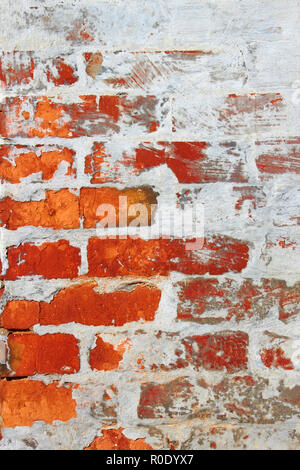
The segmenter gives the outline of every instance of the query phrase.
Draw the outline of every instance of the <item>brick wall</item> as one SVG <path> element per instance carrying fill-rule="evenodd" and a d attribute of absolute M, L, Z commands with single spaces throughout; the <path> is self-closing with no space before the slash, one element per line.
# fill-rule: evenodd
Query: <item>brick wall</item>
<path fill-rule="evenodd" d="M 0 449 L 300 449 L 300 386 L 299 379 L 300 357 L 300 213 L 299 0 L 212 0 L 204 1 L 172 0 L 112 0 L 0 1 L 0 98 L 1 261 L 0 370 Z M 130 204 L 155 205 L 157 211 L 146 219 L 144 229 L 152 227 L 151 236 L 108 238 L 98 233 L 99 204 L 111 204 L 119 214 L 120 198 L 126 197 Z M 186 249 L 191 240 L 171 230 L 169 239 L 159 234 L 157 217 L 166 207 L 183 209 L 201 203 L 204 207 L 204 241 Z M 124 229 L 122 213 L 115 222 Z"/>

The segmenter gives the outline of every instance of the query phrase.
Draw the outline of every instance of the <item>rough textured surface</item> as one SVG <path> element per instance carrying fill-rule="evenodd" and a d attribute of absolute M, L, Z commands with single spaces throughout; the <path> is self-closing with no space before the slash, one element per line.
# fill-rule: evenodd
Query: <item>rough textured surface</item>
<path fill-rule="evenodd" d="M 60 0 L 0 0 L 0 173 L 1 189 L 0 212 L 0 449 L 84 449 L 88 450 L 215 449 L 300 449 L 300 266 L 300 33 L 300 0 Z M 108 238 L 97 232 L 98 204 L 111 204 L 119 211 L 119 197 L 127 197 L 130 204 L 144 204 L 148 214 L 137 238 Z M 157 221 L 166 208 L 184 208 L 197 203 L 204 204 L 204 241 L 187 251 L 189 240 L 172 227 L 170 240 L 161 235 Z M 124 229 L 126 224 L 118 212 L 117 225 Z"/>

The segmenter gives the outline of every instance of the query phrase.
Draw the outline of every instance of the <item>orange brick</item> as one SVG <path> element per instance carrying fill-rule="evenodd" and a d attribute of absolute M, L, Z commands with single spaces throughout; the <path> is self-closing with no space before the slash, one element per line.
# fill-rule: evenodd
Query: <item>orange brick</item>
<path fill-rule="evenodd" d="M 9 329 L 13 329 L 24 330 L 28 329 L 39 322 L 39 303 L 35 301 L 21 300 L 11 300 L 13 301 L 8 301 L 0 317 L 0 321 L 1 327 Z"/>
<path fill-rule="evenodd" d="M 78 199 L 76 195 L 66 189 L 56 191 L 47 191 L 46 196 L 44 200 L 23 202 L 14 200 L 8 197 L 0 201 L 0 225 L 5 227 L 10 230 L 15 230 L 20 227 L 27 226 L 32 226 L 59 229 L 73 229 L 79 227 L 79 208 Z"/>
<path fill-rule="evenodd" d="M 92 443 L 87 447 L 83 450 L 147 450 L 154 450 L 150 445 L 146 443 L 144 438 L 141 438 L 134 440 L 128 438 L 122 433 L 123 429 L 122 428 L 118 429 L 102 429 L 103 437 L 96 437 Z"/>
<path fill-rule="evenodd" d="M 67 165 L 66 176 L 75 174 L 75 169 L 73 168 L 75 152 L 67 148 L 59 148 L 53 147 L 53 150 L 49 150 L 45 151 L 41 150 L 39 146 L 30 148 L 23 146 L 2 145 L 0 148 L 0 178 L 2 182 L 7 182 L 15 184 L 20 183 L 22 179 L 34 174 L 38 174 L 41 173 L 41 177 L 36 176 L 36 180 L 48 181 L 48 180 L 52 179 L 60 164 L 64 161 Z"/>
<path fill-rule="evenodd" d="M 104 215 L 107 216 L 105 213 L 100 215 L 96 212 L 101 204 L 108 204 L 112 205 L 115 211 L 115 226 L 125 226 L 133 221 L 137 216 L 136 211 L 133 215 L 128 212 L 133 204 L 141 204 L 145 207 L 146 215 L 145 225 L 151 225 L 151 204 L 155 205 L 157 201 L 155 193 L 150 187 L 142 187 L 140 188 L 132 188 L 123 190 L 119 190 L 114 188 L 101 188 L 97 189 L 93 188 L 82 188 L 80 194 L 80 215 L 84 217 L 84 228 L 94 228 L 98 222 L 102 219 Z M 122 200 L 126 201 L 127 209 L 120 209 L 119 199 L 120 197 L 125 198 Z M 126 218 L 123 223 L 122 218 Z"/>
<path fill-rule="evenodd" d="M 30 426 L 36 421 L 43 421 L 51 424 L 54 420 L 67 421 L 76 417 L 76 403 L 72 396 L 72 388 L 62 387 L 58 387 L 57 382 L 47 385 L 39 381 L 32 381 L 25 378 L 20 380 L 12 381 L 0 380 L 0 407 L 3 427 Z"/>
<path fill-rule="evenodd" d="M 108 342 L 102 340 L 101 336 L 98 335 L 95 348 L 91 350 L 90 355 L 89 361 L 92 369 L 103 370 L 110 370 L 117 369 L 119 365 L 120 361 L 122 361 L 125 350 L 125 346 L 126 340 L 116 347 L 112 344 Z"/>

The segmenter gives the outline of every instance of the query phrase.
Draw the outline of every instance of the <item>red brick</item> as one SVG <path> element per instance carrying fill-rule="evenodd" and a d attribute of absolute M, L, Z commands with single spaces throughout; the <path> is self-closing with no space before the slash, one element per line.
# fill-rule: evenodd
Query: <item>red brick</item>
<path fill-rule="evenodd" d="M 78 371 L 80 366 L 79 355 L 78 340 L 72 335 L 56 333 L 57 334 L 48 334 L 41 336 L 31 333 L 14 333 L 9 335 L 8 339 L 9 355 L 9 364 L 12 371 L 12 375 L 22 377 L 27 376 L 31 376 L 35 374 L 70 374 Z"/>
<path fill-rule="evenodd" d="M 123 96 L 103 96 L 99 98 L 94 95 L 90 96 L 81 96 L 79 101 L 72 104 L 65 104 L 54 98 L 44 97 L 8 97 L 1 105 L 0 134 L 4 137 L 54 137 L 71 138 L 85 136 L 103 135 L 105 136 L 120 132 L 120 121 L 126 124 L 126 130 L 131 126 L 137 123 L 141 132 L 147 131 L 152 132 L 154 123 L 159 125 L 156 121 L 156 108 L 158 101 L 154 96 L 127 98 Z"/>
<path fill-rule="evenodd" d="M 233 373 L 240 370 L 247 369 L 247 365 L 248 359 L 247 355 L 248 339 L 248 334 L 241 332 L 222 332 L 218 333 L 200 336 L 194 336 L 183 339 L 183 344 L 186 349 L 186 360 L 198 369 L 202 367 L 207 370 L 213 370 L 217 371 L 226 369 L 228 373 Z"/>
<path fill-rule="evenodd" d="M 147 225 L 151 224 L 152 215 L 151 210 L 151 204 L 157 204 L 157 200 L 154 192 L 151 187 L 130 188 L 130 189 L 119 190 L 115 188 L 82 188 L 80 192 L 80 214 L 84 221 L 84 228 L 94 228 L 103 217 L 104 213 L 101 216 L 97 215 L 97 210 L 101 204 L 110 204 L 115 210 L 116 219 L 115 222 L 116 226 L 125 226 L 130 224 L 136 217 L 135 215 L 129 215 L 128 213 L 131 205 L 138 204 L 142 204 L 147 211 L 147 220 L 145 221 Z M 126 199 L 128 211 L 121 210 L 119 202 L 121 197 Z M 122 218 L 125 218 L 125 223 L 123 223 Z"/>
<path fill-rule="evenodd" d="M 95 142 L 92 153 L 86 157 L 85 172 L 92 176 L 91 183 L 98 183 L 124 181 L 123 174 L 125 170 L 131 174 L 139 174 L 148 169 L 163 165 L 167 165 L 180 183 L 207 183 L 223 181 L 228 181 L 241 183 L 248 181 L 243 153 L 236 142 L 221 142 L 212 153 L 218 154 L 218 159 L 209 154 L 213 145 L 207 142 L 161 142 L 157 144 L 145 143 L 141 144 L 131 153 L 127 151 L 117 158 L 111 158 L 105 147 L 105 143 Z"/>
<path fill-rule="evenodd" d="M 52 178 L 62 162 L 66 163 L 68 167 L 65 174 L 67 176 L 75 175 L 75 169 L 73 168 L 75 152 L 67 148 L 58 148 L 53 146 L 51 150 L 42 150 L 42 146 L 30 148 L 22 146 L 2 145 L 0 148 L 0 178 L 2 182 L 16 183 L 20 183 L 23 178 L 36 174 L 35 180 L 49 181 Z M 41 177 L 37 174 L 42 173 Z"/>
<path fill-rule="evenodd" d="M 275 347 L 273 348 L 263 349 L 260 354 L 262 361 L 266 367 L 271 368 L 271 367 L 284 369 L 285 370 L 292 370 L 294 369 L 293 364 L 289 358 L 285 356 L 285 353 L 281 347 Z"/>
<path fill-rule="evenodd" d="M 72 396 L 72 387 L 59 387 L 56 382 L 48 385 L 38 381 L 32 381 L 25 378 L 20 380 L 12 381 L 0 380 L 0 403 L 2 422 L 3 427 L 32 426 L 35 421 L 43 421 L 52 424 L 54 420 L 67 421 L 76 417 L 76 403 Z"/>
<path fill-rule="evenodd" d="M 242 182 L 246 182 L 247 178 L 244 173 L 244 164 L 239 157 L 231 158 L 227 155 L 227 160 L 223 158 L 216 160 L 209 157 L 206 150 L 209 146 L 206 142 L 174 142 L 170 144 L 168 149 L 167 164 L 174 173 L 180 183 L 200 183 L 224 181 Z M 226 142 L 222 145 L 226 148 Z"/>
<path fill-rule="evenodd" d="M 126 349 L 126 340 L 120 344 L 116 347 L 112 344 L 103 340 L 98 334 L 95 348 L 91 350 L 89 359 L 90 365 L 92 369 L 103 370 L 111 370 L 118 369 L 119 365 L 123 358 L 124 353 Z"/>
<path fill-rule="evenodd" d="M 76 71 L 74 66 L 67 61 L 65 57 L 59 57 L 49 60 L 50 64 L 46 65 L 45 69 L 47 81 L 55 86 L 68 85 L 72 85 L 78 81 L 77 71 Z"/>
<path fill-rule="evenodd" d="M 79 204 L 78 197 L 67 189 L 62 189 L 58 191 L 49 190 L 45 192 L 45 199 L 37 201 L 15 201 L 8 196 L 0 201 L 0 226 L 3 226 L 10 230 L 15 230 L 20 227 L 27 226 L 31 226 L 58 229 L 70 229 L 79 228 Z"/>
<path fill-rule="evenodd" d="M 96 282 L 91 282 L 73 286 L 62 290 L 54 296 L 53 300 L 49 303 L 41 302 L 40 307 L 40 323 L 43 325 L 56 325 L 64 323 L 75 322 L 90 325 L 110 325 L 121 326 L 129 322 L 142 320 L 146 321 L 150 321 L 154 320 L 155 313 L 158 307 L 161 295 L 161 291 L 153 286 L 144 285 L 130 286 L 126 289 L 108 293 L 98 293 L 94 288 L 98 286 Z"/>
<path fill-rule="evenodd" d="M 145 438 L 140 438 L 135 440 L 127 438 L 123 433 L 123 428 L 117 429 L 102 429 L 103 437 L 96 437 L 90 445 L 83 450 L 114 450 L 112 451 L 121 450 L 153 450 L 151 446 L 145 442 Z"/>
<path fill-rule="evenodd" d="M 284 335 L 279 335 L 275 333 L 265 330 L 263 335 L 260 341 L 260 348 L 259 352 L 261 360 L 265 367 L 274 369 L 272 368 L 287 370 L 294 370 L 294 360 L 298 361 L 298 349 L 299 347 L 298 342 L 288 336 Z"/>
<path fill-rule="evenodd" d="M 186 245 L 183 240 L 177 239 L 170 240 L 166 239 L 151 240 L 147 241 L 140 239 L 118 239 L 90 238 L 88 246 L 89 275 L 101 277 L 127 275 L 141 276 L 166 275 L 171 271 L 177 271 L 187 274 L 221 274 L 232 271 L 239 272 L 246 267 L 248 259 L 248 247 L 246 243 L 227 237 L 216 236 L 205 240 L 203 248 L 199 250 L 186 250 Z"/>
<path fill-rule="evenodd" d="M 210 164 L 206 158 L 205 151 L 208 145 L 204 142 L 174 142 L 170 144 L 162 144 L 163 148 L 162 150 L 151 149 L 151 146 L 144 146 L 136 149 L 136 154 L 135 167 L 139 170 L 146 169 L 165 164 L 173 171 L 180 183 L 188 183 L 193 182 L 195 183 L 208 181 L 214 179 L 212 174 L 209 178 L 209 168 Z M 214 168 L 213 172 L 217 175 L 217 171 L 214 163 Z"/>
<path fill-rule="evenodd" d="M 8 329 L 26 330 L 30 328 L 39 322 L 39 303 L 35 301 L 21 300 L 13 300 L 7 302 L 3 311 L 0 317 L 0 323 L 1 327 Z"/>
<path fill-rule="evenodd" d="M 30 243 L 25 243 L 18 246 L 12 246 L 7 249 L 7 256 L 9 267 L 4 277 L 6 279 L 13 280 L 19 277 L 37 275 L 42 276 L 47 279 L 56 278 L 72 278 L 77 276 L 80 263 L 80 250 L 70 245 L 68 241 L 64 240 L 56 242 L 46 242 L 39 245 L 34 245 Z"/>

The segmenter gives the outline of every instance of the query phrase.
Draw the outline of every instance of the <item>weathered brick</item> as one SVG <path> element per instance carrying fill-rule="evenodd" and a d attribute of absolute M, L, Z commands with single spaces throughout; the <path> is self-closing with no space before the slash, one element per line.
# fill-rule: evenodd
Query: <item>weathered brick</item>
<path fill-rule="evenodd" d="M 291 284 L 298 280 L 300 270 L 297 263 L 293 261 L 299 258 L 300 250 L 299 226 L 291 223 L 291 227 L 276 227 L 276 224 L 266 233 L 264 242 L 259 253 L 259 266 L 262 271 L 268 273 L 269 276 L 287 279 L 292 277 Z M 283 315 L 287 314 L 286 318 L 292 315 L 293 311 L 298 312 L 299 287 L 297 282 L 292 289 L 286 290 L 282 300 L 283 306 L 282 311 Z M 289 212 L 287 205 L 287 212 L 284 217 L 287 221 Z M 273 214 L 276 221 L 276 207 Z M 279 195 L 279 200 L 281 199 L 281 195 Z"/>
<path fill-rule="evenodd" d="M 176 92 L 190 91 L 191 84 L 199 88 L 224 87 L 233 83 L 242 83 L 246 76 L 246 72 L 243 66 L 243 55 L 238 48 L 225 49 L 221 51 L 205 50 L 179 50 L 148 52 L 141 52 L 120 51 L 116 54 L 107 52 L 85 53 L 84 56 L 86 73 L 90 82 L 100 90 L 112 89 L 118 91 L 136 90 L 150 92 L 167 92 L 172 93 Z M 206 74 L 205 86 L 201 78 L 208 68 L 210 69 L 210 74 Z M 195 78 L 199 76 L 199 82 Z"/>
<path fill-rule="evenodd" d="M 298 364 L 299 358 L 298 356 L 299 342 L 292 339 L 287 336 L 278 335 L 269 331 L 265 331 L 263 336 L 260 342 L 260 348 L 259 352 L 261 360 L 265 367 L 269 368 L 273 368 L 287 370 L 294 370 L 294 361 L 296 366 Z"/>
<path fill-rule="evenodd" d="M 198 409 L 198 400 L 193 387 L 186 378 L 177 378 L 168 383 L 160 384 L 151 382 L 142 384 L 140 398 L 137 410 L 140 419 L 160 419 L 171 418 L 177 420 L 184 418 L 192 418 L 196 413 Z"/>
<path fill-rule="evenodd" d="M 185 427 L 182 433 L 182 426 L 179 427 L 175 425 L 166 427 L 163 435 L 167 442 L 168 449 L 188 453 L 191 449 L 195 449 L 205 451 L 218 449 L 223 451 L 234 450 L 244 451 L 247 450 L 259 450 L 263 451 L 270 450 L 279 450 L 288 449 L 293 450 L 298 449 L 298 440 L 296 427 L 292 426 L 292 432 L 285 422 L 270 423 L 260 426 L 254 423 L 238 422 L 222 422 L 218 420 L 210 420 L 205 423 L 201 422 L 199 427 L 199 420 L 189 423 L 189 428 Z"/>
<path fill-rule="evenodd" d="M 96 341 L 96 346 L 90 352 L 89 362 L 92 369 L 103 370 L 109 370 L 118 369 L 119 365 L 123 358 L 124 353 L 126 349 L 127 340 L 124 341 L 116 347 L 112 344 L 103 340 L 99 334 Z"/>
<path fill-rule="evenodd" d="M 205 142 L 173 142 L 165 144 L 165 148 L 163 151 L 152 149 L 148 146 L 137 148 L 135 165 L 137 170 L 141 170 L 163 164 L 166 164 L 174 173 L 180 183 L 201 183 L 221 181 L 225 181 L 246 182 L 245 166 L 241 155 L 234 155 L 235 143 L 221 143 L 219 152 L 224 153 L 224 159 L 221 158 L 215 159 L 211 153 L 210 144 Z M 229 159 L 231 150 L 233 158 Z"/>
<path fill-rule="evenodd" d="M 29 51 L 2 52 L 0 59 L 0 80 L 5 89 L 22 91 L 28 89 L 35 89 L 39 90 L 43 85 L 48 84 L 53 86 L 72 85 L 78 81 L 77 68 L 72 56 L 48 57 Z"/>
<path fill-rule="evenodd" d="M 249 338 L 247 333 L 240 331 L 220 330 L 210 333 L 190 336 L 181 334 L 177 331 L 171 331 L 159 330 L 154 333 L 142 330 L 137 330 L 134 335 L 120 334 L 114 339 L 109 335 L 101 335 L 103 340 L 120 344 L 128 340 L 130 346 L 124 354 L 123 363 L 119 365 L 119 369 L 142 371 L 143 373 L 164 371 L 167 377 L 171 371 L 179 371 L 179 369 L 193 371 L 220 371 L 231 374 L 248 369 L 248 350 Z"/>
<path fill-rule="evenodd" d="M 33 80 L 35 65 L 32 53 L 20 52 L 15 51 L 13 52 L 2 52 L 0 56 L 0 79 L 1 85 L 7 88 L 13 87 L 16 85 L 29 85 Z"/>
<path fill-rule="evenodd" d="M 37 201 L 16 201 L 9 197 L 4 198 L 0 202 L 0 225 L 5 227 L 10 230 L 15 230 L 20 227 L 27 226 L 31 226 L 58 229 L 72 229 L 79 228 L 79 204 L 78 197 L 73 193 L 67 189 L 62 189 L 58 191 L 52 191 L 50 190 L 45 192 L 45 199 Z"/>
<path fill-rule="evenodd" d="M 78 342 L 73 335 L 55 333 L 57 334 L 46 334 L 42 336 L 31 333 L 14 333 L 9 335 L 8 339 L 9 355 L 9 365 L 12 371 L 12 376 L 31 376 L 35 374 L 70 374 L 78 371 L 80 366 Z"/>
<path fill-rule="evenodd" d="M 201 187 L 185 187 L 176 193 L 178 206 L 184 211 L 194 207 L 197 211 L 199 206 L 203 208 L 204 233 L 217 233 L 235 230 L 238 226 L 240 233 L 247 233 L 252 232 L 254 227 L 258 230 L 263 227 L 265 223 L 267 210 L 266 208 L 269 195 L 266 190 L 258 185 L 239 185 L 224 183 L 201 185 Z"/>
<path fill-rule="evenodd" d="M 256 165 L 259 171 L 259 176 L 261 181 L 264 181 L 282 174 L 291 174 L 300 175 L 300 139 L 296 136 L 295 138 L 283 139 L 264 140 L 256 142 Z"/>
<path fill-rule="evenodd" d="M 92 150 L 92 153 L 86 157 L 85 162 L 85 172 L 87 175 L 91 175 L 91 183 L 96 183 L 113 182 L 117 181 L 117 177 L 114 177 L 111 171 L 106 171 L 102 166 L 108 166 L 109 170 L 114 166 L 109 162 L 111 156 L 107 154 L 104 143 L 98 143 L 94 142 Z"/>
<path fill-rule="evenodd" d="M 42 276 L 47 279 L 56 278 L 72 278 L 77 276 L 80 263 L 80 250 L 70 245 L 69 241 L 63 240 L 56 242 L 46 242 L 39 245 L 35 245 L 30 243 L 25 243 L 18 246 L 12 246 L 7 249 L 7 256 L 9 267 L 3 278 L 13 280 L 23 276 L 30 276 L 35 275 Z"/>
<path fill-rule="evenodd" d="M 103 60 L 103 56 L 101 52 L 91 53 L 92 52 L 88 53 L 84 53 L 83 58 L 84 56 L 85 66 L 85 70 L 87 75 L 92 78 L 95 79 L 100 72 L 101 72 Z"/>
<path fill-rule="evenodd" d="M 3 185 L 0 209 L 0 449 L 177 450 L 187 452 L 191 449 L 299 449 L 300 387 L 297 383 L 300 356 L 297 323 L 300 301 L 300 267 L 299 165 L 300 107 L 298 23 L 299 0 L 263 2 L 259 0 L 225 0 L 118 1 L 93 0 L 0 2 L 0 181 Z M 204 232 L 192 240 L 191 220 L 181 221 L 191 208 L 200 208 Z M 116 230 L 102 229 L 110 210 L 116 209 Z M 140 207 L 147 208 L 147 216 L 141 221 Z M 140 222 L 142 231 L 131 228 Z"/>
<path fill-rule="evenodd" d="M 297 389 L 293 390 L 281 386 L 273 390 L 270 386 L 269 381 L 263 378 L 250 376 L 236 376 L 231 378 L 227 377 L 217 384 L 212 387 L 212 397 L 208 404 L 213 407 L 216 417 L 225 422 L 233 423 L 235 422 L 244 423 L 267 424 L 283 422 L 291 418 L 299 415 L 299 408 L 296 397 L 299 393 Z"/>
<path fill-rule="evenodd" d="M 231 189 L 233 189 L 233 193 L 236 197 L 235 207 L 236 211 L 241 211 L 246 203 L 248 208 L 249 214 L 249 218 L 253 218 L 251 209 L 254 211 L 260 208 L 265 208 L 266 204 L 266 195 L 261 187 L 254 186 L 235 186 Z"/>
<path fill-rule="evenodd" d="M 90 398 L 91 392 L 94 394 L 94 389 L 93 384 L 86 386 L 81 386 L 81 390 L 83 390 L 87 395 L 85 396 L 89 397 L 88 404 L 90 408 L 90 412 L 91 416 L 99 420 L 107 425 L 114 426 L 117 424 L 118 409 L 119 399 L 119 393 L 117 388 L 113 385 L 104 385 L 100 388 L 98 385 L 95 399 Z"/>
<path fill-rule="evenodd" d="M 289 358 L 285 357 L 284 350 L 280 347 L 275 348 L 263 349 L 260 354 L 263 362 L 266 367 L 271 368 L 269 367 L 281 368 L 285 370 L 290 370 L 294 369 L 293 364 Z"/>
<path fill-rule="evenodd" d="M 153 450 L 151 446 L 147 444 L 144 438 L 132 439 L 127 438 L 123 433 L 123 428 L 117 429 L 102 429 L 103 437 L 96 437 L 90 445 L 83 450 L 147 450 Z"/>
<path fill-rule="evenodd" d="M 12 381 L 0 380 L 0 399 L 2 423 L 3 427 L 32 426 L 35 421 L 43 421 L 51 424 L 55 420 L 64 421 L 68 421 L 76 416 L 76 403 L 72 396 L 72 388 L 66 386 L 62 387 L 55 383 L 47 385 L 39 381 L 32 381 L 25 378 L 20 380 Z"/>
<path fill-rule="evenodd" d="M 86 157 L 85 170 L 86 174 L 91 175 L 91 183 L 124 182 L 124 170 L 127 174 L 138 175 L 145 171 L 165 164 L 172 171 L 180 183 L 208 183 L 224 181 L 243 183 L 248 181 L 248 177 L 245 158 L 247 150 L 246 144 L 226 141 L 218 143 L 214 142 L 178 142 L 143 143 L 130 151 L 125 151 L 120 155 L 111 155 L 105 143 L 95 142 L 93 148 L 93 152 Z"/>
<path fill-rule="evenodd" d="M 107 218 L 107 209 L 103 212 L 99 213 L 99 206 L 103 204 L 112 206 L 114 213 L 113 221 L 115 226 L 125 226 L 130 224 L 139 214 L 132 206 L 130 211 L 130 206 L 137 204 L 142 204 L 146 212 L 145 219 L 143 217 L 142 225 L 150 225 L 152 221 L 152 216 L 151 205 L 156 205 L 157 201 L 155 193 L 151 187 L 144 187 L 119 190 L 115 188 L 108 188 L 82 188 L 80 192 L 80 214 L 84 221 L 84 228 L 95 228 L 105 214 Z M 120 197 L 126 204 L 126 208 L 120 202 Z"/>
<path fill-rule="evenodd" d="M 226 237 L 217 236 L 206 239 L 202 250 L 186 250 L 185 241 L 178 239 L 169 240 L 163 239 L 145 241 L 141 239 L 118 239 L 90 238 L 88 248 L 89 275 L 103 277 L 107 276 L 130 275 L 152 276 L 157 274 L 166 275 L 171 271 L 178 271 L 187 274 L 221 274 L 231 271 L 239 272 L 246 267 L 248 259 L 248 247 L 246 243 Z"/>
<path fill-rule="evenodd" d="M 44 149 L 43 146 L 27 147 L 19 145 L 15 146 L 9 145 L 2 145 L 0 148 L 0 178 L 2 182 L 7 182 L 15 184 L 20 182 L 29 176 L 31 181 L 47 181 L 52 179 L 59 168 L 64 167 L 65 176 L 74 176 L 76 172 L 74 168 L 74 158 L 75 152 L 67 148 L 62 148 L 53 146 L 49 146 Z"/>
<path fill-rule="evenodd" d="M 298 111 L 291 103 L 290 93 L 258 93 L 238 94 L 233 93 L 226 96 L 211 96 L 207 97 L 203 95 L 196 100 L 190 95 L 189 100 L 190 106 L 186 107 L 187 95 L 178 95 L 174 101 L 173 112 L 173 130 L 181 132 L 184 136 L 199 135 L 199 131 L 203 136 L 209 136 L 213 133 L 219 135 L 220 133 L 224 136 L 244 136 L 251 134 L 266 136 L 284 132 L 284 135 L 298 134 L 299 128 L 297 121 Z"/>
<path fill-rule="evenodd" d="M 65 57 L 54 57 L 56 58 L 51 58 L 45 66 L 45 73 L 47 78 L 47 82 L 56 86 L 67 85 L 71 85 L 77 82 L 78 78 L 77 71 L 73 64 L 69 63 Z"/>
<path fill-rule="evenodd" d="M 269 314 L 271 308 L 276 309 L 279 320 L 284 320 L 295 314 L 299 313 L 298 297 L 300 296 L 298 282 L 294 286 L 288 287 L 284 281 L 274 279 L 268 280 L 262 280 L 261 285 L 256 283 L 249 279 L 238 282 L 228 278 L 220 280 L 216 278 L 200 278 L 181 281 L 177 284 L 179 299 L 177 318 L 181 320 L 195 321 L 202 323 L 217 323 L 234 319 L 238 321 L 254 318 L 259 319 L 266 318 Z"/>
<path fill-rule="evenodd" d="M 62 290 L 56 294 L 50 303 L 45 302 L 41 302 L 40 307 L 40 323 L 43 325 L 55 325 L 64 323 L 75 322 L 90 325 L 108 325 L 121 326 L 127 323 L 140 320 L 149 321 L 154 320 L 155 313 L 158 307 L 161 295 L 160 290 L 154 286 L 143 284 L 130 286 L 130 284 L 113 292 L 107 293 L 100 293 L 96 291 L 97 282 L 90 282 L 73 286 Z"/>
<path fill-rule="evenodd" d="M 213 45 L 224 48 L 227 43 L 240 45 L 248 41 L 260 41 L 269 44 L 294 39 L 298 9 L 297 3 L 290 2 L 288 12 L 282 2 L 276 0 L 273 4 L 266 3 L 263 8 L 258 0 L 245 1 L 241 4 L 232 1 L 227 5 L 221 4 L 216 8 L 215 3 L 204 3 L 199 0 L 191 2 L 187 0 L 171 2 L 168 6 L 135 0 L 125 5 L 121 15 L 119 5 L 96 0 L 80 0 L 74 4 L 64 3 L 53 6 L 51 1 L 47 0 L 46 4 L 35 8 L 30 4 L 24 4 L 21 9 L 19 4 L 12 4 L 9 9 L 3 8 L 2 22 L 6 27 L 1 34 L 2 48 L 30 50 L 33 46 L 38 50 L 52 48 L 54 43 L 56 48 L 71 48 L 85 44 L 101 49 L 116 50 L 160 50 L 167 47 L 176 50 L 197 48 L 201 44 L 213 41 Z M 229 12 L 232 18 L 230 35 L 224 28 L 227 24 Z M 45 11 L 46 7 L 52 11 L 50 16 Z M 33 26 L 28 35 L 28 23 Z M 135 28 L 130 27 L 135 20 Z M 282 22 L 278 23 L 278 18 L 282 18 Z M 45 39 L 41 44 L 40 38 Z M 259 29 L 257 25 L 259 17 Z"/>
<path fill-rule="evenodd" d="M 229 373 L 233 373 L 240 370 L 247 369 L 248 357 L 247 358 L 248 334 L 241 332 L 221 332 L 213 334 L 188 337 L 183 340 L 183 343 L 186 349 L 186 355 L 185 359 L 195 367 L 200 368 L 202 367 L 207 370 L 225 370 Z"/>
<path fill-rule="evenodd" d="M 78 101 L 71 104 L 64 103 L 55 98 L 43 97 L 9 97 L 1 104 L 0 133 L 3 137 L 56 137 L 71 138 L 83 136 L 92 136 L 97 135 L 110 136 L 117 133 L 124 135 L 131 128 L 135 129 L 136 133 L 153 132 L 160 126 L 160 119 L 158 109 L 161 103 L 155 96 L 141 96 L 128 98 L 127 96 L 91 96 L 81 96 Z"/>

